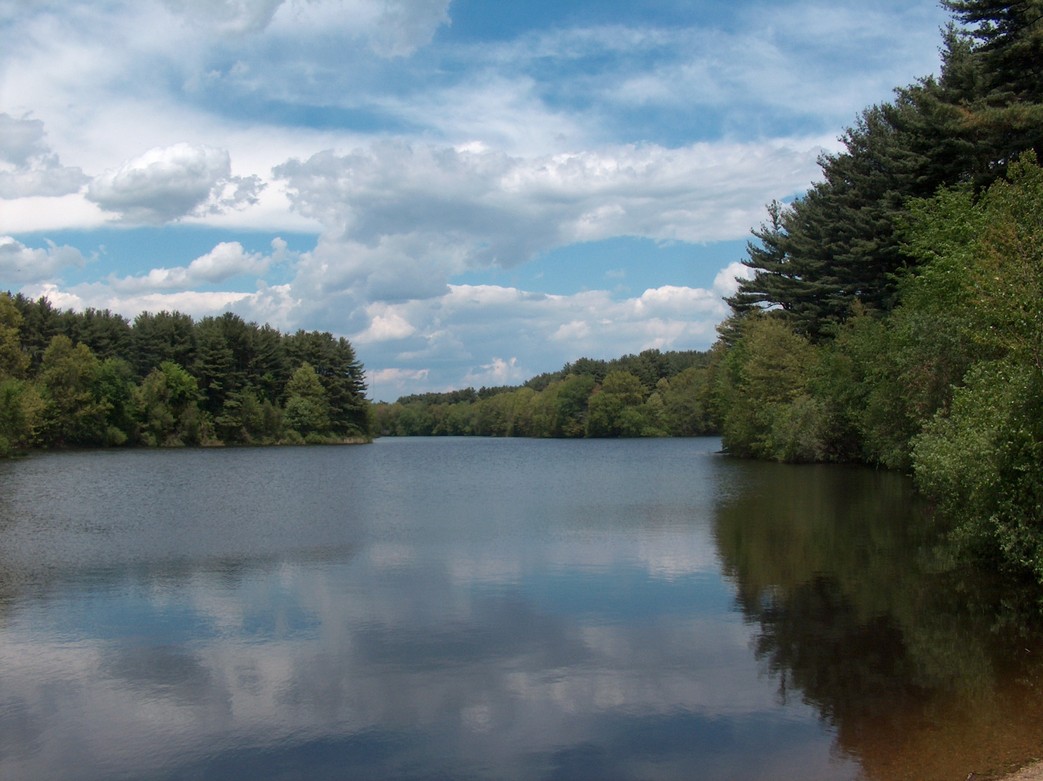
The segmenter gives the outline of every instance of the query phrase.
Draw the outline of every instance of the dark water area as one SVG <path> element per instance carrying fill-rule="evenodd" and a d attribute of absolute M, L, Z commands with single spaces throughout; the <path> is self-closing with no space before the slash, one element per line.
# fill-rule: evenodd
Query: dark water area
<path fill-rule="evenodd" d="M 1043 644 L 993 612 L 994 594 L 950 565 L 937 524 L 900 475 L 857 469 L 746 463 L 718 455 L 718 440 L 559 441 L 462 439 L 391 439 L 363 447 L 57 453 L 0 464 L 0 779 L 830 779 L 958 779 L 995 774 L 1043 753 Z"/>

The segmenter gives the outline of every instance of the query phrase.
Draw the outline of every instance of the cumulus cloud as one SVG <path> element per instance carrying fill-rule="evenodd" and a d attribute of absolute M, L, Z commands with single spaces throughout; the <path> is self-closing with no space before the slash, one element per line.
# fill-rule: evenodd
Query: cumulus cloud
<path fill-rule="evenodd" d="M 155 268 L 143 275 L 109 279 L 113 290 L 123 293 L 139 293 L 143 291 L 156 291 L 182 289 L 209 283 L 219 283 L 240 275 L 261 276 L 268 270 L 274 260 L 282 260 L 286 255 L 286 246 L 283 240 L 278 238 L 272 241 L 273 256 L 247 252 L 239 242 L 221 242 L 210 252 L 193 260 L 187 267 Z"/>
<path fill-rule="evenodd" d="M 59 246 L 49 240 L 45 248 L 30 248 L 9 236 L 0 236 L 0 281 L 19 283 L 37 283 L 54 278 L 66 269 L 82 267 L 86 261 L 78 249 L 68 246 Z"/>
<path fill-rule="evenodd" d="M 385 369 L 367 370 L 367 378 L 371 384 L 375 382 L 381 387 L 391 391 L 385 398 L 392 398 L 404 394 L 407 387 L 424 382 L 429 374 L 429 370 L 423 369 L 383 368 Z"/>
<path fill-rule="evenodd" d="M 257 177 L 232 177 L 230 157 L 227 151 L 203 145 L 179 143 L 172 146 L 152 149 L 95 178 L 88 187 L 86 196 L 104 210 L 120 214 L 124 222 L 160 224 L 198 213 L 215 213 L 253 203 L 262 185 Z"/>
<path fill-rule="evenodd" d="M 43 296 L 49 299 L 55 307 L 82 310 L 88 307 L 113 311 L 131 319 L 142 312 L 177 311 L 191 316 L 196 319 L 234 309 L 243 316 L 259 322 L 278 322 L 274 319 L 259 318 L 250 314 L 254 305 L 263 305 L 267 291 L 260 289 L 255 293 L 234 291 L 212 291 L 177 289 L 157 291 L 143 290 L 122 291 L 102 282 L 91 282 L 68 287 L 47 283 L 24 286 L 20 291 L 32 298 Z"/>
<path fill-rule="evenodd" d="M 9 199 L 36 196 L 56 197 L 76 192 L 88 181 L 80 168 L 62 166 L 58 156 L 52 152 L 45 141 L 44 122 L 36 119 L 20 119 L 5 113 L 0 113 L 0 198 Z"/>
<path fill-rule="evenodd" d="M 734 262 L 718 272 L 714 280 L 713 289 L 721 298 L 732 296 L 737 292 L 739 285 L 739 280 L 745 280 L 752 279 L 755 273 L 753 269 L 740 262 Z"/>
<path fill-rule="evenodd" d="M 812 180 L 821 146 L 810 138 L 802 142 L 696 145 L 673 149 L 654 145 L 609 147 L 601 150 L 525 158 L 476 146 L 449 147 L 385 141 L 345 154 L 324 151 L 305 161 L 290 160 L 273 171 L 284 182 L 295 209 L 326 226 L 320 246 L 302 266 L 301 283 L 310 280 L 310 289 L 364 291 L 371 300 L 396 300 L 441 295 L 450 275 L 471 268 L 516 266 L 553 247 L 626 235 L 702 243 L 741 236 L 761 217 L 762 204 L 781 193 L 798 192 Z"/>
<path fill-rule="evenodd" d="M 492 361 L 468 372 L 463 379 L 463 385 L 476 387 L 485 386 L 491 387 L 518 384 L 529 378 L 519 365 L 517 357 L 512 356 L 509 360 L 498 357 L 493 357 Z"/>
<path fill-rule="evenodd" d="M 359 344 L 369 344 L 400 340 L 414 335 L 416 328 L 401 314 L 395 311 L 393 307 L 382 303 L 378 303 L 367 306 L 367 313 L 370 319 L 368 327 L 356 336 L 355 342 Z"/>

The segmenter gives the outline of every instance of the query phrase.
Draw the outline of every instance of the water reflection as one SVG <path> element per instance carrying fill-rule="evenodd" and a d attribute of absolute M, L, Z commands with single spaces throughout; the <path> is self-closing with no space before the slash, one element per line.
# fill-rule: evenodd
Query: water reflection
<path fill-rule="evenodd" d="M 975 616 L 946 607 L 939 566 L 921 554 L 932 533 L 914 521 L 907 484 L 888 476 L 851 470 L 788 470 L 721 459 L 713 441 L 606 442 L 456 441 L 382 442 L 367 448 L 65 455 L 0 466 L 0 574 L 0 778 L 18 779 L 435 779 L 853 779 L 918 777 L 908 757 L 927 756 L 918 769 L 987 770 L 969 745 L 977 739 L 1015 751 L 1038 734 L 1041 712 L 1025 682 L 1035 669 L 1023 664 L 1020 679 L 1004 677 L 997 661 L 1002 646 L 979 637 Z M 955 759 L 944 747 L 949 739 L 968 744 Z M 1030 726 L 1003 716 L 1013 702 Z"/>
<path fill-rule="evenodd" d="M 0 570 L 13 573 L 0 626 L 0 770 L 3 779 L 355 778 L 758 778 L 854 779 L 858 767 L 830 750 L 834 737 L 808 705 L 779 702 L 750 653 L 751 629 L 734 609 L 731 587 L 720 579 L 711 533 L 717 443 L 596 443 L 579 453 L 571 442 L 419 443 L 352 449 L 159 454 L 125 454 L 112 461 L 60 455 L 0 468 L 6 489 L 0 503 Z M 125 476 L 137 470 L 154 478 L 134 493 L 129 475 L 109 486 L 109 462 Z M 66 486 L 41 506 L 38 491 L 47 482 Z"/>
<path fill-rule="evenodd" d="M 1038 638 L 997 634 L 984 585 L 946 567 L 945 536 L 926 522 L 908 483 L 898 476 L 861 470 L 759 464 L 747 466 L 747 490 L 719 504 L 714 534 L 743 613 L 759 627 L 755 653 L 776 680 L 780 699 L 809 702 L 836 731 L 838 748 L 858 758 L 870 779 L 942 779 L 997 772 L 1035 757 L 1043 740 L 1043 647 Z"/>

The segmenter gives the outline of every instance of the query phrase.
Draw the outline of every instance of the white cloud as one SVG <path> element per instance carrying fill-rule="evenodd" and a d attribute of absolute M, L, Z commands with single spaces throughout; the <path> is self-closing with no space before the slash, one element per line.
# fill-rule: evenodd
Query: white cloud
<path fill-rule="evenodd" d="M 131 319 L 142 312 L 178 311 L 197 318 L 224 312 L 234 307 L 237 312 L 249 313 L 255 300 L 261 297 L 262 291 L 253 294 L 233 291 L 213 291 L 179 290 L 154 292 L 149 290 L 120 291 L 103 283 L 89 283 L 63 288 L 51 283 L 39 285 L 27 285 L 20 291 L 32 298 L 46 295 L 57 308 L 69 308 L 80 310 L 89 307 L 111 310 Z"/>
<path fill-rule="evenodd" d="M 529 158 L 513 157 L 477 146 L 459 148 L 385 141 L 345 154 L 324 151 L 303 162 L 293 159 L 274 171 L 285 183 L 295 209 L 325 226 L 323 241 L 302 265 L 298 283 L 315 292 L 352 290 L 369 299 L 390 301 L 441 295 L 450 275 L 470 268 L 516 266 L 549 249 L 573 243 L 626 235 L 706 243 L 741 236 L 762 217 L 762 204 L 774 197 L 803 190 L 815 175 L 820 138 L 800 141 L 751 144 L 700 144 L 674 149 L 654 145 L 610 147 L 600 150 Z"/>
<path fill-rule="evenodd" d="M 87 188 L 87 198 L 105 210 L 120 214 L 123 221 L 135 223 L 164 223 L 197 213 L 214 213 L 254 202 L 261 186 L 257 177 L 232 177 L 230 157 L 227 151 L 201 145 L 179 143 L 165 148 L 154 148 L 93 180 Z"/>
<path fill-rule="evenodd" d="M 25 197 L 3 202 L 0 206 L 0 232 L 12 234 L 32 233 L 73 228 L 92 228 L 105 221 L 106 215 L 94 204 L 87 201 L 80 195 L 68 195 L 59 197 L 47 197 L 43 196 Z"/>
<path fill-rule="evenodd" d="M 914 4 L 876 7 L 809 2 L 765 5 L 750 4 L 739 11 L 739 22 L 733 29 L 681 28 L 672 31 L 650 30 L 629 39 L 634 51 L 656 52 L 650 67 L 614 72 L 592 82 L 601 100 L 622 106 L 663 106 L 675 109 L 725 109 L 734 117 L 758 122 L 755 133 L 773 132 L 759 125 L 768 111 L 772 118 L 799 116 L 816 117 L 825 126 L 850 123 L 859 108 L 890 98 L 891 90 L 938 70 L 937 29 L 929 20 L 942 18 L 938 8 Z M 627 40 L 616 27 L 596 31 L 600 42 Z M 733 119 L 729 129 L 734 133 L 742 130 Z M 895 35 L 896 28 L 902 28 L 907 34 Z M 570 50 L 563 41 L 557 46 Z"/>
<path fill-rule="evenodd" d="M 373 31 L 373 49 L 385 56 L 400 57 L 410 55 L 419 48 L 430 43 L 437 29 L 450 22 L 449 11 L 450 0 L 383 0 L 380 13 Z"/>
<path fill-rule="evenodd" d="M 382 395 L 376 398 L 386 400 L 393 400 L 407 393 L 409 388 L 425 382 L 430 372 L 426 369 L 409 369 L 393 368 L 367 369 L 367 378 L 371 388 L 375 385 L 381 389 Z"/>
<path fill-rule="evenodd" d="M 415 335 L 416 328 L 391 307 L 387 305 L 377 303 L 367 308 L 370 319 L 370 324 L 365 330 L 356 336 L 355 343 L 360 345 L 399 340 Z"/>
<path fill-rule="evenodd" d="M 11 199 L 36 196 L 54 197 L 76 192 L 87 182 L 87 178 L 79 168 L 63 166 L 44 141 L 45 136 L 43 121 L 35 119 L 19 119 L 5 113 L 0 113 L 0 199 Z"/>
<path fill-rule="evenodd" d="M 0 160 L 16 166 L 26 166 L 32 158 L 46 155 L 49 151 L 43 141 L 44 133 L 42 120 L 17 119 L 5 113 L 0 115 Z"/>
<path fill-rule="evenodd" d="M 289 38 L 318 37 L 361 42 L 371 51 L 383 57 L 403 57 L 430 43 L 438 28 L 450 22 L 448 11 L 450 0 L 289 0 L 221 0 L 212 4 L 206 0 L 167 0 L 169 5 L 200 25 L 213 20 L 232 32 L 256 32 L 266 27 L 273 36 Z"/>
<path fill-rule="evenodd" d="M 274 259 L 284 260 L 287 256 L 285 241 L 276 238 L 273 243 L 273 256 L 247 252 L 239 242 L 221 242 L 208 253 L 195 259 L 187 267 L 153 268 L 147 274 L 120 278 L 109 278 L 112 289 L 120 293 L 139 293 L 143 291 L 160 291 L 190 288 L 209 283 L 219 283 L 240 275 L 260 276 L 268 270 Z"/>
<path fill-rule="evenodd" d="M 490 362 L 468 372 L 463 379 L 463 385 L 478 387 L 483 386 L 494 387 L 508 385 L 515 385 L 529 379 L 529 375 L 519 366 L 517 356 L 509 359 L 494 357 Z"/>
<path fill-rule="evenodd" d="M 0 279 L 4 283 L 35 283 L 52 279 L 68 268 L 78 268 L 84 266 L 86 260 L 78 249 L 68 246 L 58 246 L 48 240 L 46 248 L 33 249 L 26 246 L 9 236 L 0 236 Z"/>
<path fill-rule="evenodd" d="M 714 279 L 713 288 L 716 294 L 723 298 L 734 295 L 738 289 L 740 279 L 744 280 L 751 279 L 754 275 L 754 270 L 740 262 L 734 262 L 718 272 Z"/>

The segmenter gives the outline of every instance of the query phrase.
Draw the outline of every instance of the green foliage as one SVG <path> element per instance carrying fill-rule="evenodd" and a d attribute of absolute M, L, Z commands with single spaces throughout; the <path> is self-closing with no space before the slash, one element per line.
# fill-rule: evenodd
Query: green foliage
<path fill-rule="evenodd" d="M 132 331 L 130 362 L 139 376 L 144 377 L 166 360 L 184 367 L 188 367 L 194 365 L 196 350 L 196 337 L 194 324 L 191 317 L 183 313 L 162 311 L 158 313 L 143 312 L 135 318 Z"/>
<path fill-rule="evenodd" d="M 21 314 L 8 293 L 2 293 L 0 297 L 0 378 L 8 377 L 19 378 L 24 376 L 29 364 L 28 357 L 22 349 L 19 334 L 23 319 Z"/>
<path fill-rule="evenodd" d="M 287 424 L 299 434 L 306 437 L 310 434 L 326 434 L 330 428 L 330 405 L 327 399 L 326 391 L 315 370 L 309 363 L 305 362 L 295 371 L 286 388 L 288 398 L 285 407 L 285 419 Z"/>
<path fill-rule="evenodd" d="M 588 403 L 587 420 L 587 435 L 593 437 L 633 437 L 642 436 L 648 426 L 647 416 L 642 409 L 644 402 L 644 393 L 641 381 L 634 375 L 628 372 L 616 370 L 606 376 L 599 390 L 591 396 Z"/>
<path fill-rule="evenodd" d="M 1028 575 L 1043 585 L 1043 400 L 1043 375 L 1033 367 L 1006 360 L 977 364 L 969 373 L 965 385 L 956 392 L 950 414 L 936 416 L 914 443 L 914 459 L 918 482 L 927 493 L 938 498 L 945 509 L 960 520 L 963 537 L 972 551 L 1017 574 Z"/>
<path fill-rule="evenodd" d="M 13 378 L 0 379 L 0 458 L 27 449 L 35 442 L 37 430 L 42 420 L 43 402 L 34 385 L 26 381 Z"/>
<path fill-rule="evenodd" d="M 541 374 L 518 387 L 470 388 L 443 393 L 426 393 L 401 397 L 395 404 L 380 404 L 374 408 L 375 429 L 385 436 L 455 435 L 552 437 L 557 438 L 662 436 L 695 436 L 717 432 L 710 353 L 695 351 L 664 352 L 652 349 L 610 360 L 580 359 L 569 363 L 559 372 Z"/>
<path fill-rule="evenodd" d="M 777 460 L 819 460 L 824 448 L 821 423 L 822 405 L 808 398 L 809 385 L 816 358 L 816 350 L 808 340 L 796 333 L 781 318 L 752 314 L 740 324 L 741 335 L 725 357 L 718 379 L 718 388 L 723 404 L 722 438 L 725 448 L 738 455 Z"/>
<path fill-rule="evenodd" d="M 350 343 L 345 338 L 334 338 L 330 333 L 299 331 L 286 339 L 286 352 L 292 365 L 297 366 L 307 363 L 311 366 L 325 391 L 329 433 L 342 436 L 356 436 L 368 434 L 369 420 L 368 402 L 365 397 L 366 388 L 363 370 Z"/>
<path fill-rule="evenodd" d="M 110 357 L 100 362 L 95 378 L 94 393 L 107 410 L 106 421 L 105 444 L 116 446 L 137 440 L 138 436 L 134 396 L 135 384 L 132 369 L 127 361 L 116 357 Z"/>
<path fill-rule="evenodd" d="M 662 429 L 671 436 L 698 436 L 714 433 L 716 429 L 713 413 L 712 391 L 714 386 L 711 373 L 704 368 L 689 367 L 671 378 L 660 380 L 655 394 L 662 406 L 659 418 Z"/>
<path fill-rule="evenodd" d="M 221 441 L 231 444 L 266 444 L 278 442 L 282 431 L 284 412 L 266 398 L 260 400 L 253 390 L 246 389 L 228 394 L 223 404 L 219 414 L 214 420 L 215 433 Z"/>
<path fill-rule="evenodd" d="M 137 389 L 135 396 L 136 407 L 144 443 L 151 446 L 177 446 L 201 444 L 206 438 L 205 424 L 198 405 L 200 395 L 197 382 L 183 367 L 171 361 L 164 361 L 148 375 Z"/>
<path fill-rule="evenodd" d="M 76 344 L 85 344 L 101 360 L 116 357 L 125 357 L 130 353 L 132 334 L 130 325 L 125 318 L 108 310 L 99 310 L 88 308 L 82 312 L 74 312 L 69 310 L 59 313 L 58 318 L 60 330 Z"/>
<path fill-rule="evenodd" d="M 901 280 L 899 304 L 886 315 L 854 306 L 854 316 L 830 331 L 831 339 L 814 344 L 793 331 L 784 313 L 736 315 L 728 325 L 729 340 L 716 377 L 725 446 L 735 454 L 788 461 L 854 460 L 914 471 L 919 486 L 957 521 L 966 552 L 987 559 L 992 565 L 1043 585 L 1043 172 L 1030 154 L 1008 166 L 1008 176 L 977 195 L 967 186 L 942 191 L 932 198 L 911 203 L 901 224 L 907 253 L 916 260 L 915 271 Z"/>
<path fill-rule="evenodd" d="M 259 327 L 230 312 L 196 322 L 180 312 L 141 313 L 132 323 L 108 310 L 58 311 L 46 300 L 0 294 L 0 456 L 30 447 L 279 443 L 304 441 L 308 436 L 331 442 L 368 438 L 376 423 L 365 395 L 364 371 L 349 341 L 324 333 L 302 331 L 286 336 L 267 325 Z M 291 384 L 294 374 L 306 362 L 311 365 L 309 388 Z"/>
<path fill-rule="evenodd" d="M 914 291 L 914 301 L 927 301 L 933 285 L 947 303 L 955 328 L 969 346 L 971 363 L 949 405 L 940 406 L 913 444 L 913 459 L 918 483 L 961 520 L 961 527 L 970 547 L 1043 584 L 1043 253 L 1043 172 L 1029 156 L 1011 166 L 1009 181 L 997 181 L 975 204 L 963 194 L 962 209 L 953 211 L 951 193 L 922 206 L 915 228 L 921 237 L 938 233 L 938 222 L 957 219 L 975 226 L 961 241 L 939 246 Z"/>
<path fill-rule="evenodd" d="M 38 370 L 44 354 L 53 337 L 61 332 L 61 320 L 59 311 L 55 309 L 48 299 L 42 297 L 36 300 L 31 300 L 19 293 L 12 298 L 22 317 L 22 321 L 19 330 L 21 346 L 30 363 L 29 372 L 34 373 Z"/>
<path fill-rule="evenodd" d="M 952 0 L 944 3 L 962 27 L 951 25 L 943 36 L 942 73 L 896 91 L 894 101 L 867 109 L 843 136 L 844 151 L 821 159 L 823 180 L 786 207 L 773 202 L 743 261 L 754 271 L 729 300 L 734 315 L 719 328 L 722 359 L 715 366 L 716 404 L 726 446 L 737 454 L 785 460 L 853 460 L 913 471 L 920 486 L 959 522 L 967 550 L 1043 586 L 1043 175 L 1036 161 L 1043 152 L 1043 8 L 1038 1 Z"/>
<path fill-rule="evenodd" d="M 587 430 L 587 416 L 590 397 L 597 385 L 597 378 L 595 374 L 577 374 L 568 376 L 547 390 L 551 393 L 550 400 L 552 404 L 550 411 L 551 436 L 560 437 L 582 437 Z"/>
<path fill-rule="evenodd" d="M 77 445 L 84 446 L 105 444 L 109 406 L 97 393 L 96 383 L 99 378 L 100 363 L 85 344 L 74 345 L 65 335 L 55 335 L 44 354 L 38 378 L 40 392 L 44 402 L 40 434 L 45 440 L 61 445 Z"/>

